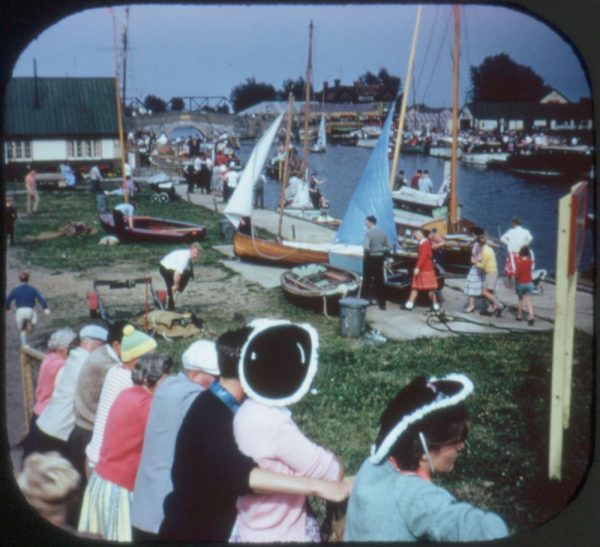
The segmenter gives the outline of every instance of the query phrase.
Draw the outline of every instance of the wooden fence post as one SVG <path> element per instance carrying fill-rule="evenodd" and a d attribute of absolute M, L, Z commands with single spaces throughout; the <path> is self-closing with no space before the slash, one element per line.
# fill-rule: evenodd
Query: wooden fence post
<path fill-rule="evenodd" d="M 25 421 L 25 433 L 29 433 L 29 426 L 33 413 L 33 409 L 35 402 L 35 387 L 37 379 L 37 374 L 39 365 L 44 358 L 45 354 L 27 345 L 22 345 L 20 351 L 20 360 L 22 380 L 23 398 Z"/>

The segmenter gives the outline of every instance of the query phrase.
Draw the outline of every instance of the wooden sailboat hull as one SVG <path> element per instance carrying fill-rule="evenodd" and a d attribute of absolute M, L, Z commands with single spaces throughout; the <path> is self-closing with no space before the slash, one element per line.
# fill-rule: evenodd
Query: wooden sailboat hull
<path fill-rule="evenodd" d="M 108 233 L 117 236 L 122 243 L 165 243 L 169 244 L 188 243 L 204 239 L 206 232 L 205 226 L 191 223 L 147 216 L 133 216 L 134 224 L 133 230 L 125 224 L 116 223 L 113 214 L 100 214 L 99 219 L 104 230 Z"/>
<path fill-rule="evenodd" d="M 287 299 L 298 306 L 328 313 L 339 314 L 339 300 L 344 297 L 357 295 L 361 285 L 361 279 L 358 274 L 326 264 L 310 264 L 305 266 L 294 268 L 283 273 L 280 278 L 281 286 Z"/>
<path fill-rule="evenodd" d="M 243 260 L 247 260 L 275 265 L 287 266 L 291 266 L 315 263 L 323 264 L 328 262 L 328 253 L 324 251 L 291 247 L 278 242 L 274 240 L 269 240 L 250 236 L 236 231 L 233 238 L 233 247 L 235 256 Z"/>

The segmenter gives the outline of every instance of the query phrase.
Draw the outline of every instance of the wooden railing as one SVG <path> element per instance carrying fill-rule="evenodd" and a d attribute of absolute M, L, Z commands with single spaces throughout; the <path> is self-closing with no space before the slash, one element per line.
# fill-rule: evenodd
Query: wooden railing
<path fill-rule="evenodd" d="M 35 387 L 37 384 L 37 380 L 39 369 L 39 365 L 44 358 L 45 354 L 27 345 L 22 345 L 20 351 L 20 361 L 22 378 L 24 411 L 25 417 L 25 432 L 29 433 L 29 426 L 33 413 L 33 409 L 35 402 Z"/>

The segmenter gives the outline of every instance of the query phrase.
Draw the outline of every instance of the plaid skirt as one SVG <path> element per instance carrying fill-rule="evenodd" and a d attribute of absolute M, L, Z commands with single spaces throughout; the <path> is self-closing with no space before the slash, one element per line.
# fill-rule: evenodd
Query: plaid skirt
<path fill-rule="evenodd" d="M 467 296 L 475 296 L 473 297 L 481 296 L 483 287 L 483 274 L 481 270 L 475 266 L 472 266 L 469 271 L 467 276 L 465 285 L 464 292 Z"/>
<path fill-rule="evenodd" d="M 412 281 L 411 288 L 417 290 L 435 290 L 438 288 L 438 284 L 436 276 L 434 271 L 430 270 L 421 271 L 415 276 L 413 276 Z"/>
<path fill-rule="evenodd" d="M 130 517 L 132 498 L 132 493 L 123 487 L 99 477 L 96 473 L 92 473 L 88 482 L 83 499 L 78 526 L 78 531 L 96 533 L 101 535 L 103 539 L 122 542 L 131 542 L 132 538 Z"/>

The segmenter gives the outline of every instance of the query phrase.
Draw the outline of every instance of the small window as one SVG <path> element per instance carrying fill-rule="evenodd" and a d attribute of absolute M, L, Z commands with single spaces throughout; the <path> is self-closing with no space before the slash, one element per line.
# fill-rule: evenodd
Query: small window
<path fill-rule="evenodd" d="M 31 160 L 31 141 L 8 141 L 5 145 L 5 156 L 8 161 L 13 160 Z"/>
<path fill-rule="evenodd" d="M 87 139 L 82 140 L 72 141 L 67 141 L 67 154 L 69 159 L 84 159 L 99 158 L 101 148 L 100 141 Z"/>

